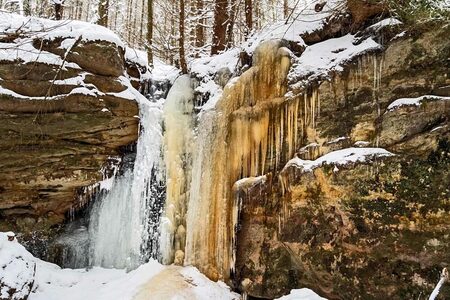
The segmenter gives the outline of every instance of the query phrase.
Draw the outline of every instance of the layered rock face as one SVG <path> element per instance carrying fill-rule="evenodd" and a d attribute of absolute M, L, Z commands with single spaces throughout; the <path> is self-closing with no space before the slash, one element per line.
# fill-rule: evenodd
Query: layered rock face
<path fill-rule="evenodd" d="M 15 20 L 11 20 L 12 29 L 4 28 L 0 40 L 3 49 L 0 58 L 0 172 L 0 228 L 24 232 L 44 231 L 64 221 L 70 212 L 79 209 L 88 195 L 82 189 L 110 176 L 108 166 L 116 163 L 128 145 L 133 144 L 138 137 L 138 109 L 136 92 L 131 86 L 126 74 L 125 49 L 111 32 L 98 32 L 98 38 L 104 40 L 93 40 L 76 34 L 76 28 L 85 22 L 59 23 L 46 20 L 23 21 L 23 26 L 14 31 Z M 73 37 L 60 34 L 65 27 L 73 25 Z M 86 28 L 82 33 L 87 34 L 96 28 Z M 2 17 L 11 18 L 10 14 L 2 13 Z M 36 32 L 36 26 L 42 30 Z"/>
<path fill-rule="evenodd" d="M 353 57 L 342 68 L 313 78 L 310 73 L 304 76 L 291 76 L 291 99 L 305 98 L 300 103 L 300 112 L 297 117 L 299 145 L 295 148 L 296 156 L 283 167 L 262 177 L 243 180 L 237 187 L 236 196 L 241 206 L 237 231 L 237 254 L 235 283 L 240 290 L 259 298 L 275 298 L 294 288 L 307 287 L 330 299 L 413 299 L 422 294 L 429 295 L 439 278 L 440 271 L 450 262 L 449 250 L 450 210 L 449 204 L 449 121 L 450 115 L 448 61 L 450 45 L 445 37 L 450 34 L 448 26 L 429 25 L 404 33 L 402 26 L 378 31 L 373 38 L 384 46 Z M 449 288 L 444 286 L 440 297 L 449 293 Z M 336 49 L 334 53 L 345 53 L 346 49 Z M 370 29 L 357 34 L 363 38 Z"/>

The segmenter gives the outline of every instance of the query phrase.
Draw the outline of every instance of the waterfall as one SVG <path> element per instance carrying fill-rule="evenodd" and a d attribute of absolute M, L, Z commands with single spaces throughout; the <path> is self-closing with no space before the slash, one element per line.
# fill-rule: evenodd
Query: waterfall
<path fill-rule="evenodd" d="M 161 247 L 162 262 L 167 264 L 174 263 L 182 266 L 184 258 L 186 234 L 186 220 L 187 208 L 190 191 L 190 184 L 192 160 L 192 151 L 194 135 L 193 130 L 194 93 L 192 79 L 187 75 L 182 75 L 174 83 L 167 96 L 164 106 L 164 123 L 165 127 L 164 140 L 164 159 L 167 172 L 167 187 L 164 217 L 161 223 L 161 237 L 160 241 Z"/>
<path fill-rule="evenodd" d="M 162 132 L 162 102 L 140 101 L 140 115 L 141 127 L 139 139 L 137 145 L 137 153 L 133 169 L 125 171 L 123 175 L 116 177 L 110 191 L 102 196 L 94 205 L 91 215 L 89 227 L 90 243 L 90 264 L 106 267 L 123 268 L 131 269 L 146 261 L 151 257 L 158 258 L 159 221 L 164 199 L 164 178 L 161 154 Z"/>

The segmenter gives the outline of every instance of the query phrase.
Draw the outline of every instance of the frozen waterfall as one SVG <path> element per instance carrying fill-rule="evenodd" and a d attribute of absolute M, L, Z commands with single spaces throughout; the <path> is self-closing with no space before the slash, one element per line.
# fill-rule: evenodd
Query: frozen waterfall
<path fill-rule="evenodd" d="M 162 133 L 162 103 L 158 102 L 140 101 L 141 130 L 137 146 L 137 152 L 133 170 L 126 170 L 123 175 L 116 177 L 110 191 L 106 193 L 94 204 L 89 227 L 90 243 L 90 265 L 99 265 L 104 267 L 125 268 L 130 269 L 134 268 L 151 257 L 158 258 L 159 222 L 164 200 L 164 179 L 163 164 L 161 155 Z"/>

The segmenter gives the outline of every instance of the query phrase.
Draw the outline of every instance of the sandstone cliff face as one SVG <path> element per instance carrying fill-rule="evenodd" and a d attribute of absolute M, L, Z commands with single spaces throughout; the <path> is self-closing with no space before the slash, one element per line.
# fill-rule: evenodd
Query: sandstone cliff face
<path fill-rule="evenodd" d="M 333 72 L 314 80 L 298 77 L 291 81 L 293 97 L 304 97 L 304 110 L 313 113 L 300 113 L 298 120 L 300 145 L 295 150 L 303 166 L 290 162 L 283 169 L 267 174 L 262 179 L 238 186 L 236 197 L 242 202 L 237 233 L 237 257 L 235 282 L 239 289 L 254 297 L 273 298 L 288 293 L 292 288 L 307 287 L 330 299 L 416 299 L 422 294 L 429 295 L 439 277 L 440 271 L 450 262 L 449 235 L 450 226 L 449 187 L 449 123 L 450 115 L 448 61 L 450 45 L 448 41 L 449 27 L 437 24 L 398 35 L 404 28 L 397 27 L 376 35 L 378 40 L 384 39 L 383 49 L 378 49 L 348 61 L 342 72 Z M 324 156 L 351 147 L 381 147 L 396 155 L 362 160 L 344 164 L 323 160 Z M 441 295 L 450 292 L 446 286 Z"/>
<path fill-rule="evenodd" d="M 0 229 L 26 233 L 45 232 L 66 220 L 70 211 L 75 211 L 83 206 L 82 188 L 93 184 L 108 176 L 108 166 L 117 162 L 128 146 L 138 139 L 138 108 L 136 97 L 127 78 L 123 46 L 111 39 L 97 41 L 69 36 L 51 37 L 52 32 L 67 24 L 49 24 L 55 27 L 47 28 L 49 21 L 39 20 L 27 23 L 15 31 L 7 28 L 0 36 L 0 41 L 4 50 L 0 58 L 0 172 Z M 40 22 L 49 33 L 45 35 L 37 34 L 29 23 Z M 4 17 L 11 17 L 2 13 Z"/>

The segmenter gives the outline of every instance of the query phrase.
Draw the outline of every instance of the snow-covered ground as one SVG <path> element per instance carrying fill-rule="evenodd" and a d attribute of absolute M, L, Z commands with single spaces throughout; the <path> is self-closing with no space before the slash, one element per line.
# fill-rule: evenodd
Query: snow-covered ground
<path fill-rule="evenodd" d="M 185 299 L 224 300 L 240 299 L 240 295 L 231 291 L 229 287 L 223 282 L 213 282 L 193 267 L 165 266 L 153 260 L 128 273 L 124 270 L 95 267 L 90 269 L 62 269 L 57 265 L 43 261 L 32 256 L 15 238 L 11 241 L 7 239 L 14 234 L 0 232 L 0 285 L 0 298 L 7 297 L 9 288 L 19 291 L 10 299 L 19 299 L 29 293 L 29 300 L 139 300 Z M 309 289 L 291 290 L 289 295 L 279 298 L 285 300 L 319 300 L 323 299 Z M 27 283 L 32 283 L 28 288 Z"/>
<path fill-rule="evenodd" d="M 137 299 L 228 299 L 239 299 L 239 295 L 230 291 L 229 287 L 223 283 L 210 281 L 195 268 L 191 267 L 164 266 L 153 260 L 128 273 L 124 270 L 112 269 L 107 269 L 96 267 L 88 270 L 84 269 L 62 269 L 56 265 L 43 261 L 32 256 L 16 239 L 9 241 L 6 233 L 0 232 L 0 265 L 5 267 L 0 268 L 0 296 L 7 295 L 7 286 L 19 290 L 24 289 L 24 283 L 34 281 L 29 300 L 107 300 L 116 299 L 120 300 Z M 25 288 L 24 293 L 30 291 Z M 34 265 L 36 265 L 34 277 Z"/>

